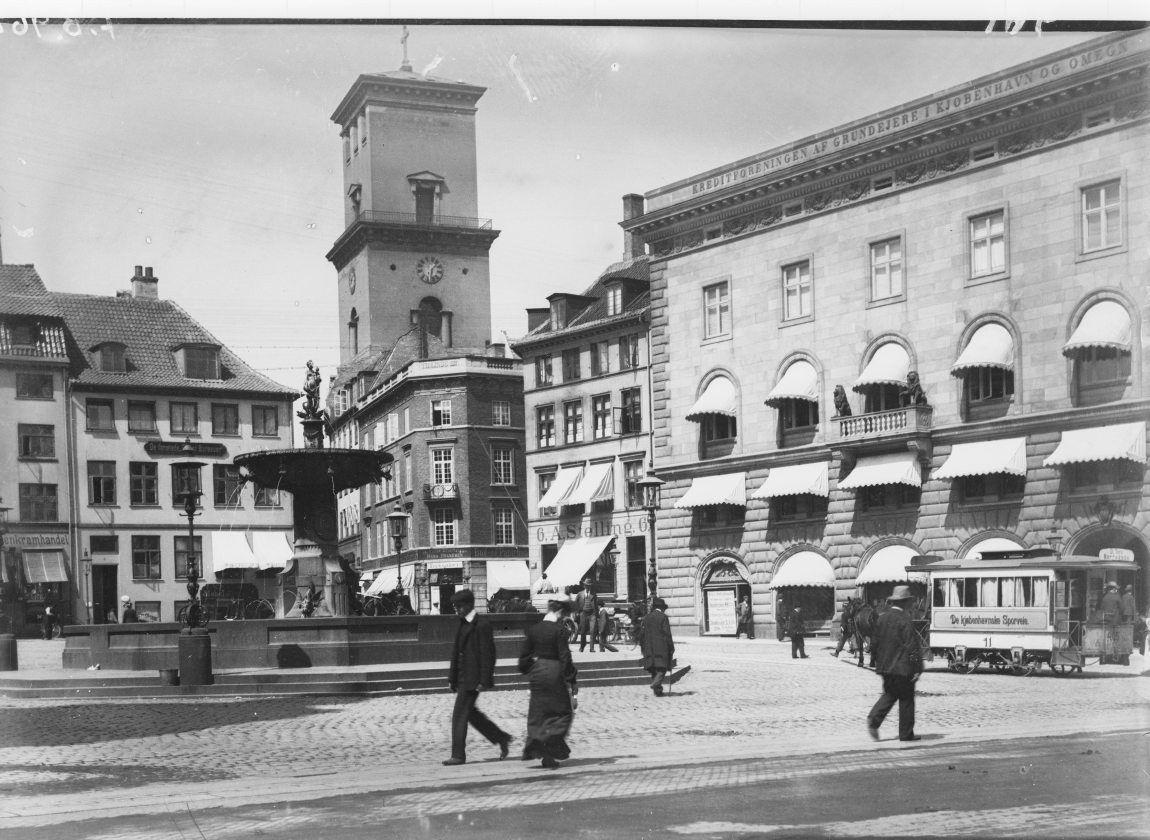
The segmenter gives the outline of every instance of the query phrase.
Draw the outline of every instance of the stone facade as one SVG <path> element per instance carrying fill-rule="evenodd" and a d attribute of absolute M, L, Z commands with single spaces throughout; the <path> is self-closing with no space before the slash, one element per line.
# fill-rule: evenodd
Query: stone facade
<path fill-rule="evenodd" d="M 833 569 L 836 602 L 856 592 L 856 576 L 884 547 L 901 546 L 914 553 L 961 555 L 993 537 L 1021 546 L 1059 545 L 1063 552 L 1094 554 L 1107 547 L 1131 551 L 1142 567 L 1137 598 L 1143 611 L 1150 596 L 1150 501 L 1144 467 L 1136 458 L 1098 460 L 1095 472 L 1044 464 L 1068 430 L 1144 422 L 1150 402 L 1146 275 L 1150 253 L 1135 234 L 1147 221 L 1145 35 L 1116 35 L 1038 60 L 646 194 L 647 213 L 622 224 L 651 248 L 651 330 L 657 470 L 667 482 L 657 526 L 661 591 L 678 628 L 709 632 L 704 585 L 717 570 L 749 587 L 760 624 L 773 625 L 778 610 L 804 598 L 800 592 L 768 588 L 788 558 L 807 551 L 825 558 Z M 796 513 L 755 498 L 729 516 L 710 517 L 673 507 L 699 476 L 744 473 L 748 496 L 778 467 L 822 462 L 830 474 L 824 513 L 817 504 Z M 1026 436 L 1024 486 L 982 492 L 962 479 L 935 478 L 956 444 Z M 1130 324 L 1109 363 L 1118 367 L 1101 389 L 1084 382 L 1101 363 L 1067 346 L 1093 306 L 1109 300 Z M 839 490 L 838 486 L 865 458 L 912 451 L 922 478 L 920 493 Z M 1009 334 L 1012 393 L 984 394 L 969 383 L 974 374 L 1001 383 L 992 365 L 951 372 L 979 329 L 991 323 Z M 702 440 L 706 424 L 685 417 L 716 376 L 734 384 L 738 429 L 719 446 Z M 764 404 L 798 360 L 813 368 L 818 422 L 800 435 L 781 418 L 793 400 Z M 886 345 L 920 376 L 930 408 L 900 407 L 896 385 L 863 384 Z M 730 322 L 716 332 L 706 289 L 725 290 Z M 837 385 L 844 386 L 853 419 L 835 419 Z M 812 624 L 829 629 L 836 603 L 827 600 Z M 1096 201 L 1107 207 L 1100 235 Z"/>

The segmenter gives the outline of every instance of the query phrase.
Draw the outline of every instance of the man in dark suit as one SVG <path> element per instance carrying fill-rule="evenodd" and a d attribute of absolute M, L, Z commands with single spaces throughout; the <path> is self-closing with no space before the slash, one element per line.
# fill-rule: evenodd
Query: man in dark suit
<path fill-rule="evenodd" d="M 883 679 L 883 693 L 870 712 L 867 720 L 868 732 L 874 740 L 879 740 L 879 728 L 896 701 L 899 707 L 899 739 L 904 742 L 921 740 L 914 732 L 915 718 L 915 686 L 923 667 L 919 638 L 905 609 L 913 598 L 909 586 L 897 585 L 888 599 L 889 609 L 878 616 L 873 633 L 872 646 L 876 671 Z"/>
<path fill-rule="evenodd" d="M 675 666 L 675 648 L 668 617 L 664 614 L 667 606 L 662 598 L 656 597 L 652 599 L 651 610 L 642 622 L 639 633 L 639 640 L 643 667 L 653 676 L 650 686 L 655 696 L 660 698 L 664 693 L 663 684 L 668 671 Z"/>
<path fill-rule="evenodd" d="M 446 766 L 463 765 L 466 760 L 466 741 L 468 724 L 473 725 L 486 739 L 500 747 L 500 760 L 507 758 L 511 736 L 476 708 L 479 692 L 493 687 L 496 655 L 493 631 L 485 616 L 478 615 L 474 605 L 474 595 L 470 589 L 462 589 L 452 595 L 452 604 L 461 621 L 456 635 L 449 671 L 449 686 L 456 696 L 452 721 L 452 757 L 442 762 Z"/>
<path fill-rule="evenodd" d="M 594 650 L 598 629 L 599 600 L 592 587 L 592 582 L 589 578 L 584 580 L 584 588 L 576 598 L 575 609 L 579 625 L 580 645 L 579 650 L 584 652 L 590 634 L 592 652 Z"/>

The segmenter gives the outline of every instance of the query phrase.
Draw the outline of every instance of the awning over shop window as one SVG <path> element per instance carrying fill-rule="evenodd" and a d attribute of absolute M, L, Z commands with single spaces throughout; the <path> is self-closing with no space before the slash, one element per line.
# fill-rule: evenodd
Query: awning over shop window
<path fill-rule="evenodd" d="M 700 421 L 707 415 L 723 415 L 733 417 L 737 417 L 738 396 L 735 386 L 727 377 L 718 376 L 710 382 L 686 415 L 686 419 L 692 421 Z"/>
<path fill-rule="evenodd" d="M 571 538 L 562 543 L 558 552 L 546 570 L 549 580 L 562 591 L 566 587 L 580 584 L 586 573 L 596 561 L 610 546 L 614 541 L 614 536 Z"/>
<path fill-rule="evenodd" d="M 360 582 L 372 581 L 376 576 L 379 570 L 369 570 L 361 572 L 360 577 Z"/>
<path fill-rule="evenodd" d="M 681 499 L 674 504 L 676 509 L 690 509 L 712 505 L 746 506 L 745 472 L 694 478 L 690 487 Z"/>
<path fill-rule="evenodd" d="M 1014 351 L 1012 335 L 1001 325 L 996 323 L 988 323 L 977 329 L 951 368 L 951 375 L 960 376 L 967 370 L 974 368 L 996 368 L 1012 370 Z"/>
<path fill-rule="evenodd" d="M 812 463 L 792 465 L 772 468 L 763 484 L 751 496 L 755 499 L 767 499 L 784 496 L 809 494 L 824 497 L 829 497 L 827 461 L 821 461 Z"/>
<path fill-rule="evenodd" d="M 375 571 L 376 577 L 365 591 L 364 595 L 373 595 L 389 593 L 395 589 L 397 583 L 401 583 L 406 593 L 411 595 L 414 578 L 414 563 L 405 565 L 401 565 L 397 581 L 397 576 L 395 567 Z"/>
<path fill-rule="evenodd" d="M 1103 300 L 1090 307 L 1085 314 L 1069 340 L 1062 348 L 1063 354 L 1069 356 L 1080 350 L 1091 348 L 1109 348 L 1123 350 L 1131 350 L 1131 322 L 1129 314 L 1126 309 L 1115 301 Z"/>
<path fill-rule="evenodd" d="M 902 385 L 906 383 L 910 360 L 906 350 L 897 343 L 889 342 L 879 347 L 863 371 L 852 386 L 853 391 L 860 392 L 867 386 L 878 385 Z"/>
<path fill-rule="evenodd" d="M 614 498 L 614 481 L 613 462 L 592 464 L 587 468 L 578 484 L 568 495 L 562 504 L 571 505 L 586 504 L 596 501 Z"/>
<path fill-rule="evenodd" d="M 1127 459 L 1142 464 L 1146 463 L 1146 422 L 1138 422 L 1066 431 L 1062 433 L 1060 442 L 1053 453 L 1044 460 L 1043 466 L 1059 466 L 1067 464 L 1098 461 Z"/>
<path fill-rule="evenodd" d="M 964 559 L 981 559 L 982 552 L 987 551 L 1014 551 L 1025 550 L 1025 546 L 1019 542 L 1000 537 L 990 537 L 979 542 L 969 548 L 965 554 Z"/>
<path fill-rule="evenodd" d="M 22 554 L 25 581 L 29 584 L 66 582 L 68 578 L 63 550 L 29 550 L 25 549 Z"/>
<path fill-rule="evenodd" d="M 259 569 L 264 570 L 280 568 L 286 568 L 292 559 L 293 550 L 290 533 L 286 532 L 275 531 L 271 532 L 258 532 L 252 532 L 252 547 Z"/>
<path fill-rule="evenodd" d="M 526 560 L 486 560 L 487 588 L 489 598 L 501 589 L 516 590 L 530 590 L 530 574 Z"/>
<path fill-rule="evenodd" d="M 801 551 L 787 558 L 775 574 L 767 589 L 777 589 L 787 587 L 834 587 L 835 583 L 834 573 L 829 561 L 820 554 L 812 551 Z"/>
<path fill-rule="evenodd" d="M 548 490 L 540 500 L 538 504 L 539 508 L 557 507 L 565 503 L 566 498 L 576 486 L 583 473 L 583 466 L 579 465 L 560 468 Z"/>
<path fill-rule="evenodd" d="M 791 399 L 798 399 L 813 402 L 818 402 L 818 396 L 817 373 L 813 365 L 806 361 L 800 360 L 790 365 L 765 400 L 766 404 L 776 407 L 784 400 Z"/>
<path fill-rule="evenodd" d="M 839 489 L 855 489 L 873 486 L 901 484 L 916 487 L 921 487 L 921 472 L 918 461 L 914 453 L 908 451 L 860 458 L 848 476 L 838 484 Z"/>
<path fill-rule="evenodd" d="M 1015 438 L 959 444 L 954 445 L 947 459 L 934 475 L 935 479 L 952 479 L 964 477 L 1002 473 L 1025 477 L 1027 468 L 1026 455 L 1026 437 Z"/>
<path fill-rule="evenodd" d="M 260 569 L 259 564 L 243 532 L 235 531 L 219 531 L 210 533 L 212 571 L 217 574 L 226 569 Z M 204 564 L 205 572 L 208 567 Z"/>
<path fill-rule="evenodd" d="M 911 564 L 911 559 L 919 554 L 915 549 L 900 545 L 891 545 L 881 549 L 872 556 L 854 582 L 859 586 L 869 584 L 890 582 L 897 583 L 926 583 L 928 576 L 921 572 L 908 573 L 905 567 Z"/>

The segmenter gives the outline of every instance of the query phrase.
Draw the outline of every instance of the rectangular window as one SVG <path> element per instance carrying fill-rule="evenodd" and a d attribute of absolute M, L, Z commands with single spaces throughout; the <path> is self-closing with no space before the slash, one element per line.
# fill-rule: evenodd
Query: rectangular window
<path fill-rule="evenodd" d="M 432 426 L 450 426 L 452 423 L 452 408 L 450 399 L 442 399 L 431 401 L 431 422 Z"/>
<path fill-rule="evenodd" d="M 642 461 L 636 460 L 623 463 L 623 474 L 626 491 L 626 507 L 631 508 L 641 508 L 644 500 L 642 489 L 637 483 L 644 477 Z"/>
<path fill-rule="evenodd" d="M 1081 218 L 1082 252 L 1086 253 L 1118 246 L 1122 244 L 1122 230 L 1120 186 L 1119 179 L 1081 189 Z"/>
<path fill-rule="evenodd" d="M 16 398 L 30 400 L 54 400 L 53 374 L 29 373 L 16 373 L 15 377 L 16 383 Z"/>
<path fill-rule="evenodd" d="M 118 536 L 114 535 L 92 535 L 90 538 L 90 554 L 118 554 L 119 550 Z"/>
<path fill-rule="evenodd" d="M 179 434 L 189 435 L 198 434 L 198 407 L 197 403 L 175 402 L 169 403 L 170 431 L 172 435 Z"/>
<path fill-rule="evenodd" d="M 494 426 L 512 426 L 511 403 L 508 401 L 501 401 L 495 400 L 492 404 L 493 419 L 492 421 Z"/>
<path fill-rule="evenodd" d="M 564 403 L 565 444 L 580 443 L 584 441 L 583 418 L 583 406 L 581 401 Z"/>
<path fill-rule="evenodd" d="M 87 399 L 86 404 L 86 430 L 91 431 L 115 431 L 113 401 L 100 399 Z"/>
<path fill-rule="evenodd" d="M 968 404 L 973 405 L 1006 399 L 1012 396 L 1014 387 L 1012 371 L 995 368 L 984 367 L 969 369 L 964 372 L 964 380 Z"/>
<path fill-rule="evenodd" d="M 616 284 L 607 289 L 607 316 L 613 316 L 621 314 L 623 309 L 623 290 L 621 284 Z"/>
<path fill-rule="evenodd" d="M 633 334 L 619 339 L 618 343 L 619 353 L 619 366 L 620 370 L 628 370 L 637 368 L 639 364 L 638 357 L 638 344 L 639 338 L 637 334 Z"/>
<path fill-rule="evenodd" d="M 24 459 L 55 459 L 54 425 L 26 424 L 18 424 L 18 434 L 19 458 Z"/>
<path fill-rule="evenodd" d="M 1025 486 L 1025 477 L 1006 474 L 985 474 L 987 475 L 967 476 L 962 479 L 960 487 L 960 499 L 963 504 L 984 504 L 1021 499 Z"/>
<path fill-rule="evenodd" d="M 128 417 L 128 431 L 134 433 L 156 433 L 156 411 L 154 402 L 129 401 L 127 405 Z"/>
<path fill-rule="evenodd" d="M 116 505 L 116 465 L 114 461 L 87 461 L 88 476 L 89 506 Z"/>
<path fill-rule="evenodd" d="M 1005 257 L 1006 253 L 1004 212 L 1000 210 L 970 218 L 969 224 L 971 277 L 978 277 L 1003 272 L 1005 268 Z"/>
<path fill-rule="evenodd" d="M 132 535 L 131 542 L 132 578 L 138 580 L 161 580 L 161 560 L 160 537 L 149 535 Z"/>
<path fill-rule="evenodd" d="M 918 506 L 921 493 L 920 488 L 901 484 L 881 485 L 862 488 L 857 492 L 857 499 L 862 510 L 869 512 L 899 510 Z"/>
<path fill-rule="evenodd" d="M 496 508 L 493 512 L 493 525 L 494 543 L 498 545 L 515 545 L 515 538 L 513 512 L 510 508 Z"/>
<path fill-rule="evenodd" d="M 818 426 L 818 407 L 817 403 L 802 399 L 787 399 L 782 401 L 779 407 L 779 416 L 784 431 Z"/>
<path fill-rule="evenodd" d="M 19 513 L 21 522 L 58 522 L 57 489 L 57 484 L 31 484 L 19 483 Z"/>
<path fill-rule="evenodd" d="M 130 504 L 135 505 L 153 506 L 158 504 L 157 473 L 157 464 L 149 462 L 129 462 L 129 478 Z"/>
<path fill-rule="evenodd" d="M 828 498 L 811 494 L 800 494 L 798 495 L 779 496 L 771 499 L 770 504 L 770 514 L 772 521 L 779 522 L 808 520 L 825 518 L 828 506 Z"/>
<path fill-rule="evenodd" d="M 737 427 L 736 418 L 719 414 L 706 414 L 702 423 L 702 433 L 704 442 L 710 442 L 733 439 L 737 437 Z"/>
<path fill-rule="evenodd" d="M 812 314 L 812 289 L 810 260 L 805 260 L 782 267 L 782 276 L 784 303 L 784 320 L 789 320 L 806 317 Z"/>
<path fill-rule="evenodd" d="M 403 467 L 404 487 L 405 491 L 409 491 L 413 489 L 413 477 L 412 454 L 410 448 L 405 448 L 403 454 Z"/>
<path fill-rule="evenodd" d="M 213 469 L 213 485 L 214 505 L 218 507 L 236 507 L 240 505 L 240 493 L 244 483 L 237 468 L 231 465 L 223 464 L 214 464 Z"/>
<path fill-rule="evenodd" d="M 555 414 L 554 405 L 536 407 L 537 440 L 539 448 L 547 448 L 556 445 Z"/>
<path fill-rule="evenodd" d="M 514 485 L 513 455 L 513 448 L 509 446 L 493 446 L 492 451 L 492 483 L 500 485 Z"/>
<path fill-rule="evenodd" d="M 610 343 L 606 341 L 592 343 L 590 347 L 590 371 L 592 376 L 606 375 L 609 371 Z"/>
<path fill-rule="evenodd" d="M 613 428 L 611 398 L 609 394 L 592 396 L 593 432 L 593 439 L 600 439 L 613 435 Z"/>
<path fill-rule="evenodd" d="M 219 355 L 215 348 L 184 347 L 183 352 L 185 369 L 183 374 L 188 378 L 210 380 L 220 380 Z"/>
<path fill-rule="evenodd" d="M 730 312 L 729 283 L 724 281 L 719 283 L 708 286 L 703 289 L 704 305 L 704 338 L 707 339 L 730 334 Z"/>
<path fill-rule="evenodd" d="M 1078 376 L 1078 385 L 1082 387 L 1108 385 L 1127 382 L 1131 374 L 1131 353 L 1126 350 L 1104 347 L 1089 347 L 1078 351 L 1075 368 Z"/>
<path fill-rule="evenodd" d="M 431 450 L 432 462 L 432 483 L 436 485 L 454 484 L 453 453 L 453 448 L 437 448 Z"/>
<path fill-rule="evenodd" d="M 278 507 L 280 503 L 278 490 L 273 487 L 267 487 L 256 483 L 254 493 L 256 508 L 267 507 Z"/>
<path fill-rule="evenodd" d="M 642 416 L 641 393 L 639 387 L 621 390 L 620 434 L 629 434 L 641 432 L 643 428 Z"/>
<path fill-rule="evenodd" d="M 173 506 L 184 506 L 186 493 L 200 493 L 202 489 L 199 467 L 193 467 L 178 465 L 172 465 L 172 474 Z M 197 508 L 202 503 L 197 497 Z"/>
<path fill-rule="evenodd" d="M 1070 465 L 1068 472 L 1070 490 L 1075 493 L 1088 493 L 1095 494 L 1124 491 L 1136 492 L 1141 490 L 1145 469 L 1144 465 L 1123 458 L 1105 461 L 1083 462 Z"/>
<path fill-rule="evenodd" d="M 552 363 L 552 357 L 548 354 L 544 354 L 536 357 L 535 364 L 535 373 L 536 387 L 550 386 L 553 382 Z"/>
<path fill-rule="evenodd" d="M 453 510 L 449 507 L 434 507 L 432 512 L 433 528 L 433 545 L 438 546 L 454 545 L 456 541 L 455 515 Z"/>
<path fill-rule="evenodd" d="M 176 536 L 174 540 L 175 574 L 176 579 L 184 579 L 188 578 L 189 565 L 194 563 L 198 578 L 203 576 L 204 568 L 202 561 L 202 537 L 198 536 L 194 537 L 194 542 L 189 542 L 189 536 Z"/>
<path fill-rule="evenodd" d="M 212 417 L 212 435 L 237 435 L 239 431 L 239 417 L 238 404 L 221 404 L 213 403 L 211 407 Z"/>
<path fill-rule="evenodd" d="M 563 382 L 567 382 L 577 380 L 581 378 L 580 349 L 576 348 L 562 351 Z"/>
<path fill-rule="evenodd" d="M 903 292 L 903 257 L 901 236 L 879 242 L 871 243 L 870 249 L 871 301 L 901 296 Z"/>
<path fill-rule="evenodd" d="M 550 488 L 555 478 L 556 473 L 539 473 L 538 480 L 539 500 L 543 499 Z M 558 510 L 554 507 L 540 508 L 540 515 L 545 517 L 555 515 Z"/>
<path fill-rule="evenodd" d="M 261 405 L 252 405 L 252 436 L 261 436 L 274 437 L 278 436 L 278 410 L 277 406 Z"/>

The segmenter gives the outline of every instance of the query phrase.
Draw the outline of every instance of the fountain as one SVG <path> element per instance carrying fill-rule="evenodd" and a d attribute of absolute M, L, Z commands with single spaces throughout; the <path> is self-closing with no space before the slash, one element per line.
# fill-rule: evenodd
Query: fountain
<path fill-rule="evenodd" d="M 245 479 L 293 494 L 294 555 L 282 574 L 283 591 L 286 597 L 294 588 L 288 584 L 294 579 L 295 600 L 284 597 L 284 618 L 345 617 L 350 614 L 350 599 L 358 584 L 356 572 L 338 553 L 337 495 L 340 491 L 357 488 L 381 480 L 393 458 L 384 452 L 372 450 L 324 448 L 324 436 L 330 427 L 325 410 L 319 406 L 320 374 L 313 361 L 307 361 L 303 409 L 297 413 L 303 427 L 304 449 L 268 450 L 237 455 L 232 461 Z"/>

